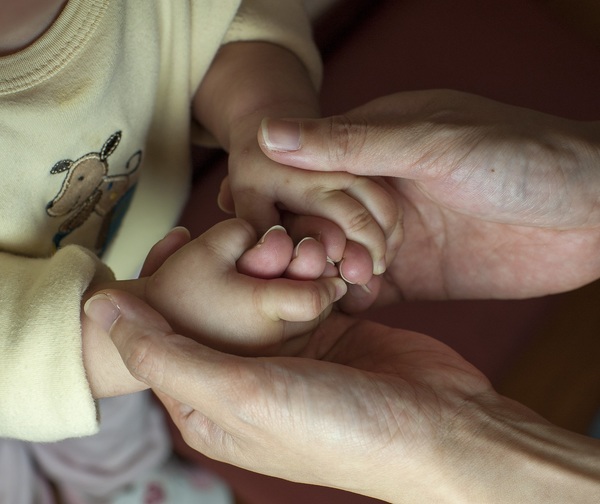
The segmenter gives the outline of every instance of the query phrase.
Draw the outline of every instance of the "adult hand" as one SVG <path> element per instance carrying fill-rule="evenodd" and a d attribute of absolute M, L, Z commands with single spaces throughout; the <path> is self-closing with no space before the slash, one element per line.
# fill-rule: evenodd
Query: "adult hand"
<path fill-rule="evenodd" d="M 108 319 L 95 311 L 94 301 L 86 307 L 88 315 L 104 327 L 110 327 L 110 335 L 132 375 L 154 389 L 187 442 L 192 447 L 213 458 L 265 474 L 300 482 L 339 488 L 397 503 L 448 502 L 593 502 L 598 493 L 600 443 L 555 428 L 525 408 L 496 394 L 484 376 L 449 348 L 432 338 L 333 313 L 293 357 L 246 358 L 220 353 L 175 333 L 161 316 L 132 295 L 112 290 L 109 298 L 116 304 Z"/>
<path fill-rule="evenodd" d="M 388 302 L 406 298 L 520 298 L 570 290 L 600 277 L 600 206 L 598 202 L 600 187 L 600 123 L 577 122 L 502 104 L 472 95 L 448 91 L 425 91 L 391 95 L 366 104 L 341 116 L 325 119 L 265 120 L 258 138 L 265 154 L 277 162 L 306 169 L 324 171 L 346 171 L 357 175 L 382 176 L 396 189 L 398 200 L 403 207 L 404 241 L 395 260 L 385 275 L 380 300 Z M 350 308 L 363 308 L 373 301 L 374 294 L 354 289 L 354 296 L 344 301 Z"/>

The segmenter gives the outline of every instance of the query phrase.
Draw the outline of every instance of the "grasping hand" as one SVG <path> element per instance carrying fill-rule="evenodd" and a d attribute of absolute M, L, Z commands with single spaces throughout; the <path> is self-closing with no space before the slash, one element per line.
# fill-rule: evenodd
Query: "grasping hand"
<path fill-rule="evenodd" d="M 554 427 L 524 407 L 496 394 L 485 377 L 451 349 L 427 336 L 351 318 L 335 312 L 304 343 L 287 357 L 247 358 L 220 353 L 175 333 L 159 314 L 130 294 L 114 291 L 110 295 L 119 311 L 103 321 L 131 374 L 154 389 L 189 445 L 212 458 L 268 475 L 301 482 L 339 488 L 396 503 L 532 502 L 541 504 L 570 502 L 593 503 L 600 481 L 597 463 L 600 443 Z M 93 302 L 87 313 L 95 317 Z"/>
<path fill-rule="evenodd" d="M 353 282 L 363 284 L 369 281 L 373 273 L 378 274 L 385 270 L 387 260 L 394 256 L 401 240 L 401 228 L 398 224 L 398 206 L 386 190 L 375 182 L 346 173 L 334 174 L 312 174 L 274 162 L 265 156 L 260 149 L 256 136 L 262 118 L 266 116 L 286 117 L 292 115 L 319 116 L 318 97 L 315 86 L 316 81 L 309 78 L 306 65 L 293 53 L 281 46 L 263 42 L 235 42 L 226 44 L 220 49 L 194 98 L 194 117 L 209 130 L 229 154 L 229 174 L 221 189 L 218 201 L 222 209 L 246 220 L 261 234 L 275 224 L 282 224 L 282 212 L 325 219 L 342 228 L 352 250 L 347 255 L 344 250 L 326 248 L 327 255 L 336 263 L 344 259 L 346 273 L 345 278 Z M 361 259 L 356 263 L 354 249 L 365 248 L 370 258 L 368 278 L 363 275 L 366 269 Z M 289 2 L 288 14 L 302 8 L 301 2 Z"/>
<path fill-rule="evenodd" d="M 596 279 L 600 274 L 600 206 L 597 201 L 600 190 L 600 123 L 576 122 L 506 105 L 468 94 L 446 91 L 425 91 L 412 93 L 400 93 L 379 99 L 339 116 L 327 119 L 271 120 L 264 121 L 261 145 L 266 155 L 280 163 L 309 170 L 340 171 L 369 176 L 383 176 L 396 189 L 403 212 L 404 238 L 403 243 L 383 282 L 380 302 L 408 298 L 514 298 L 541 295 L 571 289 Z M 373 301 L 373 296 L 355 288 L 343 301 L 352 309 L 363 308 Z M 272 140 L 285 138 L 280 145 Z"/>
<path fill-rule="evenodd" d="M 274 228 L 258 242 L 253 228 L 242 219 L 232 219 L 217 224 L 197 238 L 186 243 L 186 238 L 167 237 L 150 253 L 143 271 L 147 276 L 143 297 L 148 303 L 163 314 L 177 330 L 220 348 L 257 351 L 271 347 L 278 348 L 282 340 L 294 336 L 301 336 L 318 324 L 319 320 L 327 316 L 333 302 L 346 292 L 344 281 L 332 275 L 323 275 L 327 263 L 322 245 L 315 240 L 304 241 L 294 248 L 292 241 L 283 228 Z M 260 330 L 261 342 L 247 337 L 253 335 Z M 302 278 L 308 265 L 308 277 Z M 287 279 L 278 277 L 287 272 Z"/>

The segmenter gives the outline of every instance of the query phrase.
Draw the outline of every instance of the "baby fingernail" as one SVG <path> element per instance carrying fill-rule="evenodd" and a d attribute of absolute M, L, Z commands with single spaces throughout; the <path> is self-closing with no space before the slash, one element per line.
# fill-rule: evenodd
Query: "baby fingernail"
<path fill-rule="evenodd" d="M 336 302 L 340 300 L 347 292 L 348 288 L 345 282 L 343 281 L 337 281 L 335 287 L 336 289 L 334 302 Z"/>
<path fill-rule="evenodd" d="M 287 235 L 287 232 L 283 226 L 279 225 L 274 225 L 265 232 L 257 244 L 261 244 L 265 241 L 268 234 L 275 230 L 281 230 L 285 232 Z"/>
<path fill-rule="evenodd" d="M 309 240 L 316 241 L 314 238 L 310 237 L 305 237 L 298 243 L 294 249 L 294 258 L 298 257 L 299 251 L 302 244 Z"/>
<path fill-rule="evenodd" d="M 179 233 L 184 233 L 188 235 L 190 234 L 189 230 L 186 227 L 182 226 L 177 226 L 173 228 L 168 232 L 167 232 L 163 239 L 166 238 L 172 234 Z"/>
<path fill-rule="evenodd" d="M 386 270 L 387 266 L 385 258 L 382 258 L 374 264 L 373 274 L 375 275 L 379 275 L 383 274 Z"/>
<path fill-rule="evenodd" d="M 368 295 L 372 294 L 372 292 L 368 285 L 364 284 L 360 284 L 359 286 L 364 293 Z"/>
<path fill-rule="evenodd" d="M 84 306 L 84 311 L 87 316 L 107 332 L 109 332 L 113 324 L 118 318 L 120 315 L 120 311 L 117 305 L 112 301 L 110 297 L 105 294 L 96 294 L 87 301 Z"/>
<path fill-rule="evenodd" d="M 342 260 L 338 265 L 338 270 L 341 277 L 347 284 L 353 285 L 356 283 L 354 282 L 349 280 L 344 274 L 343 268 L 344 266 L 344 259 L 342 259 Z"/>
<path fill-rule="evenodd" d="M 261 124 L 262 135 L 266 146 L 270 151 L 287 152 L 296 151 L 300 149 L 300 123 L 296 121 L 292 121 L 264 118 Z"/>

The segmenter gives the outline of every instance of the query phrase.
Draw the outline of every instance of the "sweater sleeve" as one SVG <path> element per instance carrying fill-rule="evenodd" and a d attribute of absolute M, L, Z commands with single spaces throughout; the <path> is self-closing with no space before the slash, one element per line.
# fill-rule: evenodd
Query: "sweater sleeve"
<path fill-rule="evenodd" d="M 0 436 L 33 441 L 51 441 L 94 434 L 98 429 L 97 409 L 86 378 L 82 357 L 80 310 L 82 295 L 92 282 L 112 279 L 112 273 L 91 252 L 76 246 L 67 246 L 48 259 L 33 259 L 0 252 Z"/>
<path fill-rule="evenodd" d="M 316 88 L 320 87 L 322 76 L 322 65 L 320 54 L 312 37 L 312 28 L 302 0 L 243 0 L 239 9 L 222 43 L 228 43 L 238 41 L 259 41 L 270 42 L 282 46 L 296 54 L 306 67 Z"/>
<path fill-rule="evenodd" d="M 228 43 L 243 41 L 259 41 L 272 43 L 287 49 L 296 55 L 304 65 L 316 89 L 320 88 L 322 77 L 322 63 L 320 54 L 312 36 L 312 28 L 302 0 L 220 0 L 220 7 L 216 8 L 216 3 L 212 3 L 212 10 L 206 10 L 207 6 L 203 5 L 204 9 L 193 11 L 192 20 L 194 39 L 195 54 L 192 60 L 191 89 L 195 90 L 208 69 L 213 58 L 219 47 Z M 195 144 L 213 147 L 218 147 L 218 143 L 206 130 L 196 123 L 192 123 L 192 140 Z"/>

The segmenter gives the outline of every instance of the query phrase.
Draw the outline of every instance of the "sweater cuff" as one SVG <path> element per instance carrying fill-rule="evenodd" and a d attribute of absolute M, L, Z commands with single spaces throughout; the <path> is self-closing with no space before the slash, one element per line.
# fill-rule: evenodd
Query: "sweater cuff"
<path fill-rule="evenodd" d="M 98 411 L 87 381 L 82 357 L 81 322 L 81 298 L 90 284 L 114 279 L 112 273 L 95 255 L 85 249 L 75 246 L 67 246 L 48 259 L 31 259 L 0 253 L 0 309 L 0 408 L 0 436 L 33 441 L 51 441 L 94 434 L 98 431 Z"/>

